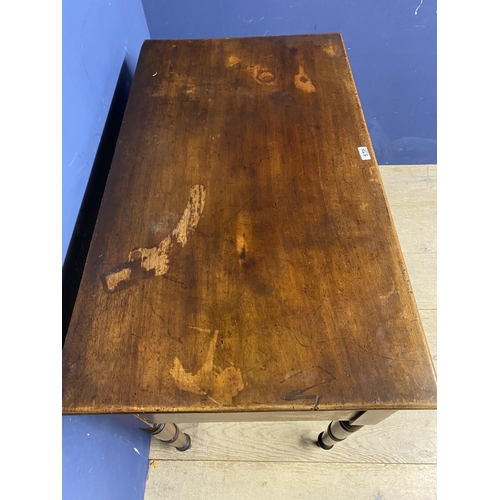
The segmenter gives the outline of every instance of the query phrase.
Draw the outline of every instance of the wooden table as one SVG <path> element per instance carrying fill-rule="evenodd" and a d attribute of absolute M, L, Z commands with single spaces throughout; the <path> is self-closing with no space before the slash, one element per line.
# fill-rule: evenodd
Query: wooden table
<path fill-rule="evenodd" d="M 149 40 L 143 45 L 63 352 L 63 414 L 128 413 L 138 415 L 157 436 L 183 451 L 191 442 L 173 422 L 293 420 L 333 420 L 328 429 L 319 436 L 319 445 L 328 448 L 365 424 L 374 424 L 399 409 L 436 409 L 436 377 L 345 50 L 341 34 L 328 34 L 208 40 Z"/>

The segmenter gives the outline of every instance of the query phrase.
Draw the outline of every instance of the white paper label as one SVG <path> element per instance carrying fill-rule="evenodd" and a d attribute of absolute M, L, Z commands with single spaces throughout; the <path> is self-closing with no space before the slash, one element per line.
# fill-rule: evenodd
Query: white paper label
<path fill-rule="evenodd" d="M 358 149 L 360 156 L 362 160 L 370 160 L 371 158 L 367 147 L 358 147 Z"/>

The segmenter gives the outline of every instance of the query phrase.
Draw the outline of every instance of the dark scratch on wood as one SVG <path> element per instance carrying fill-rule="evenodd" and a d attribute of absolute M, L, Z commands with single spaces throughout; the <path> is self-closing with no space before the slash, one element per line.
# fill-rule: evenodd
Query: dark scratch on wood
<path fill-rule="evenodd" d="M 331 378 L 331 380 L 334 380 L 336 377 L 330 372 L 319 366 L 316 365 L 312 367 L 315 368 L 317 368 L 322 371 L 329 375 Z"/>
<path fill-rule="evenodd" d="M 273 359 L 273 357 L 270 357 L 264 361 L 257 364 L 252 367 L 241 374 L 243 375 L 247 373 L 248 373 L 256 368 L 257 368 L 264 365 L 269 361 Z"/>
<path fill-rule="evenodd" d="M 301 342 L 298 339 L 294 331 L 290 329 L 290 330 L 292 333 L 295 339 L 302 347 L 307 348 L 309 347 L 309 345 L 305 345 Z"/>
<path fill-rule="evenodd" d="M 300 374 L 301 373 L 303 373 L 303 370 L 301 370 L 280 381 L 279 383 L 282 383 Z"/>
<path fill-rule="evenodd" d="M 314 399 L 315 401 L 313 406 L 313 410 L 316 410 L 318 406 L 320 400 L 320 396 L 321 395 L 317 394 L 316 395 L 312 395 L 302 396 L 298 395 L 297 397 L 293 397 L 287 398 L 286 396 L 281 399 L 283 399 L 287 401 L 291 401 L 303 399 Z"/>
<path fill-rule="evenodd" d="M 174 283 L 181 285 L 182 288 L 185 289 L 187 288 L 186 284 L 183 282 L 172 277 L 165 275 L 165 278 Z M 201 234 L 201 232 L 198 233 Z"/>
<path fill-rule="evenodd" d="M 332 337 L 332 338 L 321 340 L 316 343 L 319 344 L 336 340 L 341 340 L 354 342 L 359 349 L 370 354 L 377 356 L 381 358 L 390 360 L 399 361 L 409 361 L 416 362 L 417 360 L 409 358 L 397 358 L 383 355 L 368 349 L 359 344 L 357 340 L 351 337 Z"/>
<path fill-rule="evenodd" d="M 259 193 L 255 193 L 242 204 L 229 218 L 222 222 L 218 229 L 219 232 L 226 224 L 232 220 L 252 201 Z M 276 176 L 276 178 L 269 182 L 264 185 L 261 190 L 263 191 L 269 187 L 276 183 L 280 180 L 280 176 Z M 297 173 L 287 185 L 282 188 L 287 189 L 295 180 L 298 175 Z"/>
<path fill-rule="evenodd" d="M 354 340 L 344 337 L 332 337 L 330 338 L 321 340 L 316 343 L 319 344 L 329 342 L 335 340 Z"/>
<path fill-rule="evenodd" d="M 298 106 L 296 101 L 292 95 L 290 95 L 292 101 L 295 106 L 297 106 L 297 108 L 299 112 L 299 114 L 302 120 L 306 125 L 309 131 L 312 140 L 313 138 L 314 140 L 315 136 L 312 131 L 311 127 L 308 121 L 304 115 L 302 110 L 300 106 L 299 105 Z"/>
<path fill-rule="evenodd" d="M 177 341 L 178 343 L 183 344 L 183 341 L 178 337 L 174 337 L 170 332 L 168 328 L 167 331 L 167 336 L 173 340 Z"/>
<path fill-rule="evenodd" d="M 257 194 L 255 194 L 249 198 L 236 212 L 234 212 L 232 216 L 227 219 L 219 226 L 219 230 L 221 230 L 226 224 L 232 220 L 257 196 Z"/>
<path fill-rule="evenodd" d="M 285 325 L 275 325 L 275 327 L 280 327 L 285 328 L 290 331 L 293 335 L 295 340 L 303 347 L 306 348 L 311 347 L 308 345 L 306 345 L 301 342 L 300 341 L 297 337 L 294 331 L 289 327 Z"/>
<path fill-rule="evenodd" d="M 315 401 L 313 406 L 313 410 L 316 410 L 319 403 L 320 398 L 320 394 L 312 395 L 302 395 L 306 392 L 311 389 L 330 382 L 335 380 L 336 376 L 303 389 L 297 390 L 289 393 L 282 397 L 283 400 L 288 401 L 292 401 L 304 399 L 314 399 Z"/>
<path fill-rule="evenodd" d="M 260 165 L 263 161 L 271 159 L 271 156 L 269 156 L 261 159 L 257 162 L 253 162 L 249 164 L 249 168 L 251 166 L 260 166 Z"/>
<path fill-rule="evenodd" d="M 398 361 L 411 361 L 415 362 L 418 360 L 407 358 L 396 358 L 388 356 L 385 356 L 375 352 L 369 350 L 360 345 L 357 341 L 356 343 L 359 349 L 363 350 L 363 351 L 376 356 L 386 359 Z"/>
<path fill-rule="evenodd" d="M 158 313 L 155 310 L 152 304 L 152 301 L 150 297 L 149 300 L 149 304 L 153 313 L 162 320 L 163 323 L 165 323 L 165 321 L 163 317 Z"/>

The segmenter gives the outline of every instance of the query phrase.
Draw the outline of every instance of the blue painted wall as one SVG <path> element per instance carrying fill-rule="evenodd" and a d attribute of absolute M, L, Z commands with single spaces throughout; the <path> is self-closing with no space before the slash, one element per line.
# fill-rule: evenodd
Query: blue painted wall
<path fill-rule="evenodd" d="M 142 0 L 151 38 L 171 38 L 175 39 L 275 35 L 309 33 L 342 32 L 359 94 L 379 164 L 407 164 L 436 163 L 436 27 L 437 23 L 436 0 L 253 0 L 184 0 L 180 1 Z"/>
<path fill-rule="evenodd" d="M 63 0 L 63 51 L 62 58 L 63 80 L 63 148 L 62 152 L 63 208 L 63 246 L 62 250 L 63 260 L 66 253 L 109 109 L 110 104 L 123 62 L 133 76 L 142 42 L 150 36 L 140 0 L 101 1 L 81 0 L 77 2 Z"/>
<path fill-rule="evenodd" d="M 63 418 L 62 433 L 62 500 L 143 500 L 147 474 L 150 437 L 139 428 L 140 423 L 131 416 L 67 416 Z"/>
<path fill-rule="evenodd" d="M 128 73 L 133 74 L 142 42 L 150 37 L 140 0 L 102 1 L 83 0 L 76 2 L 63 0 L 63 57 L 62 61 L 63 79 L 63 132 L 62 173 L 63 186 L 62 201 L 62 257 L 64 261 L 107 116 L 120 72 L 124 65 Z M 72 500 L 142 500 L 146 481 L 150 438 L 131 417 L 95 416 L 62 417 L 62 474 L 63 499 Z"/>

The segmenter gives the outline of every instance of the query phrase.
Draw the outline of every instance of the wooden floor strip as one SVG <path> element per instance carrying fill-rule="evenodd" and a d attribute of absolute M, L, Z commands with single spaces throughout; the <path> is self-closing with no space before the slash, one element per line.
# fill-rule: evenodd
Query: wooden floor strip
<path fill-rule="evenodd" d="M 411 203 L 391 206 L 391 210 L 403 253 L 435 253 L 437 250 L 436 225 L 437 210 L 435 203 L 428 203 L 421 205 Z"/>
<path fill-rule="evenodd" d="M 380 170 L 386 193 L 392 208 L 401 204 L 415 203 L 420 205 L 436 202 L 437 178 L 437 169 L 435 165 L 421 165 L 416 166 L 381 166 Z"/>
<path fill-rule="evenodd" d="M 148 486 L 145 493 L 145 500 L 175 499 L 190 500 L 232 500 L 236 499 L 283 500 L 308 499 L 321 500 L 345 500 L 364 499 L 387 500 L 431 500 L 435 498 L 436 466 L 419 464 L 411 465 L 348 464 L 337 465 L 322 463 L 318 464 L 273 462 L 190 462 L 188 466 L 183 462 L 158 461 L 149 471 Z"/>
<path fill-rule="evenodd" d="M 155 439 L 151 441 L 150 459 L 163 460 L 193 461 L 269 461 L 327 463 L 437 463 L 436 426 L 436 411 L 401 411 L 375 426 L 366 426 L 339 445 L 328 451 L 323 450 L 316 445 L 318 434 L 327 428 L 329 421 L 321 422 L 285 422 L 184 424 L 179 426 L 192 437 L 193 446 L 188 452 L 180 453 Z"/>

